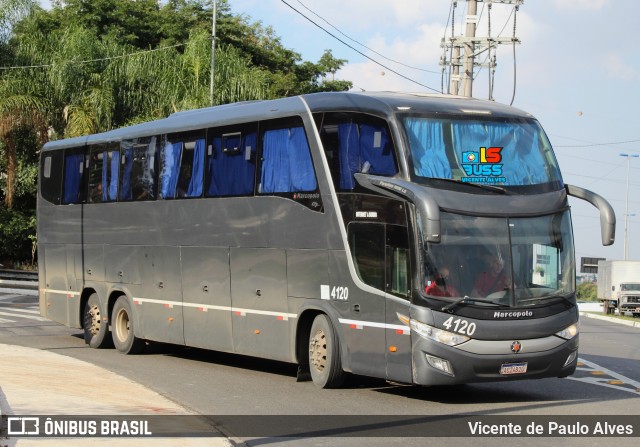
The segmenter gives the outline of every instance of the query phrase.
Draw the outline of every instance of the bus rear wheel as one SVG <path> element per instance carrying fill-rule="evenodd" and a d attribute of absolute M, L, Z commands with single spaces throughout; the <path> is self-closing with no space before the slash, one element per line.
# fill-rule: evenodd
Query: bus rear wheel
<path fill-rule="evenodd" d="M 130 304 L 126 296 L 120 296 L 115 303 L 112 314 L 112 325 L 113 341 L 117 350 L 124 354 L 138 354 L 145 348 L 145 341 L 135 336 L 133 318 Z"/>
<path fill-rule="evenodd" d="M 103 318 L 99 300 L 97 294 L 93 293 L 86 302 L 83 311 L 83 317 L 84 339 L 86 344 L 95 349 L 109 348 L 113 347 L 113 340 L 108 325 L 108 319 Z"/>
<path fill-rule="evenodd" d="M 338 387 L 343 383 L 344 377 L 344 372 L 341 365 L 339 343 L 337 335 L 330 321 L 326 315 L 321 314 L 315 317 L 311 329 L 309 340 L 309 365 L 312 381 L 318 386 L 322 388 L 333 388 Z"/>

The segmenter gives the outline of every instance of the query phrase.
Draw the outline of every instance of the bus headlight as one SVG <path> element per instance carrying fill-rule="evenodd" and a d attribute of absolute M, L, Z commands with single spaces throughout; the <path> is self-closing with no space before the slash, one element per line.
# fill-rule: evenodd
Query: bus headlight
<path fill-rule="evenodd" d="M 411 319 L 410 323 L 411 329 L 424 338 L 442 343 L 449 346 L 455 346 L 463 343 L 469 340 L 469 337 L 439 329 L 416 320 Z"/>
<path fill-rule="evenodd" d="M 568 327 L 563 330 L 556 333 L 555 335 L 564 339 L 569 340 L 576 336 L 578 333 L 578 325 L 576 324 L 572 324 L 572 325 Z"/>

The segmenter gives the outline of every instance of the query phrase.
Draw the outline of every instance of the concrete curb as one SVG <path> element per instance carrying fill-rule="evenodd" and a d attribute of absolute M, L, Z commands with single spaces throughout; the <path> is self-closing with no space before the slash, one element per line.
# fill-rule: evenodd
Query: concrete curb
<path fill-rule="evenodd" d="M 624 325 L 637 328 L 640 328 L 640 321 L 634 322 L 636 321 L 631 321 L 614 318 L 603 315 L 596 314 L 585 312 L 580 312 L 580 317 L 586 317 L 601 320 Z"/>

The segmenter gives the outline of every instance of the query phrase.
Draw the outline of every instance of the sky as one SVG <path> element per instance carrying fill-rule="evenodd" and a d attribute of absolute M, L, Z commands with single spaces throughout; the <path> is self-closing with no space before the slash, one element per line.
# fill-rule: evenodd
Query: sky
<path fill-rule="evenodd" d="M 635 38 L 640 22 L 640 3 L 636 0 L 525 0 L 516 13 L 516 36 L 522 41 L 516 48 L 515 63 L 511 44 L 498 48 L 493 98 L 498 102 L 509 104 L 532 114 L 539 120 L 552 142 L 565 183 L 586 188 L 603 196 L 614 208 L 617 220 L 616 243 L 610 247 L 601 246 L 599 215 L 596 208 L 578 199 L 570 199 L 577 257 L 601 257 L 609 259 L 623 259 L 627 171 L 629 175 L 628 214 L 628 258 L 640 261 L 640 158 L 627 158 L 618 154 L 640 154 L 640 124 L 636 117 L 640 101 L 640 52 Z M 451 0 L 285 0 L 293 7 L 362 53 L 386 66 L 382 67 L 334 38 L 292 9 L 282 0 L 230 0 L 232 11 L 273 28 L 285 46 L 301 54 L 303 59 L 316 62 L 326 49 L 331 49 L 334 56 L 348 61 L 336 75 L 336 79 L 352 80 L 355 90 L 433 92 L 427 86 L 440 92 L 442 79 L 439 62 L 443 52 L 440 43 L 443 36 L 451 37 L 453 22 L 455 35 L 463 34 L 468 2 L 459 0 L 451 21 Z M 514 7 L 494 2 L 491 12 L 491 34 L 511 38 L 514 30 Z M 473 93 L 475 98 L 488 99 L 488 70 L 483 68 L 477 73 Z M 489 8 L 482 2 L 478 2 L 478 36 L 487 35 Z"/>

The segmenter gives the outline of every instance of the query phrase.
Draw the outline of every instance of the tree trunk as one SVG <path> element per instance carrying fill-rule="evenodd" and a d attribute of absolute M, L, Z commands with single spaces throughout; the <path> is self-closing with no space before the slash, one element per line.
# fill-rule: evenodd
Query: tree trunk
<path fill-rule="evenodd" d="M 13 195 L 15 187 L 15 180 L 17 173 L 17 169 L 18 169 L 16 152 L 15 148 L 15 144 L 10 135 L 5 140 L 5 155 L 7 163 L 6 172 L 7 177 L 6 181 L 5 204 L 8 209 L 11 209 L 13 204 Z"/>

